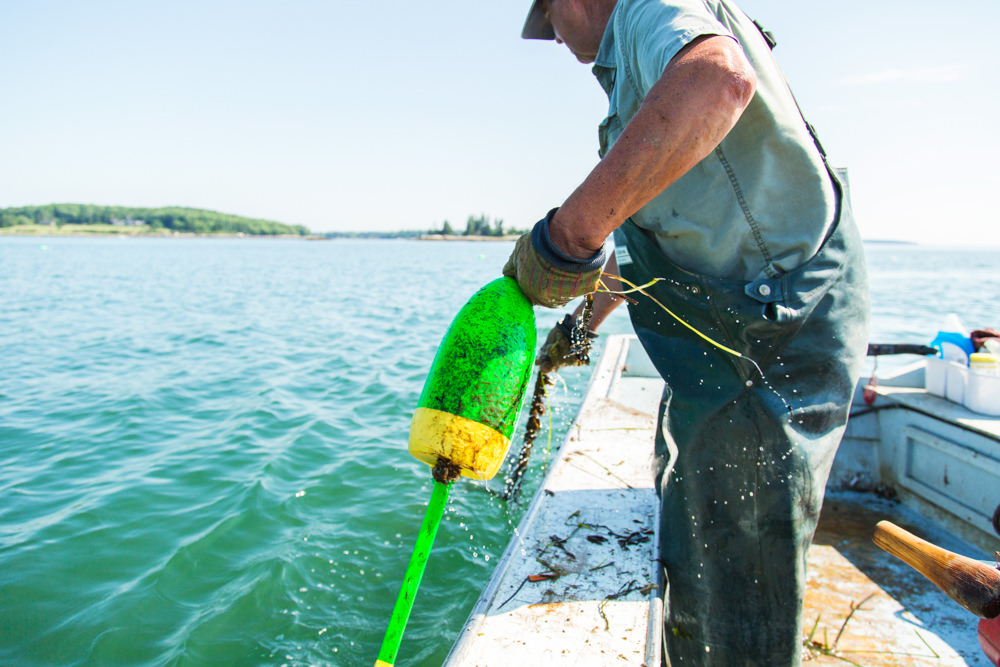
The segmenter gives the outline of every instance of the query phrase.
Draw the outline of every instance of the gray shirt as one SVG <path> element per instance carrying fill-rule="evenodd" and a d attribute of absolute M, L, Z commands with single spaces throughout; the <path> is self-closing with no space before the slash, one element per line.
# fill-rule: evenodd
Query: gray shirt
<path fill-rule="evenodd" d="M 700 35 L 725 35 L 736 39 L 756 72 L 758 89 L 742 116 L 715 151 L 643 207 L 631 219 L 640 227 L 652 231 L 665 254 L 681 267 L 715 277 L 749 280 L 777 276 L 800 265 L 816 253 L 834 220 L 837 199 L 829 173 L 766 41 L 751 20 L 739 9 L 725 0 L 619 0 L 606 29 L 593 70 L 609 97 L 609 111 L 599 130 L 602 157 L 618 138 L 672 58 L 687 44 Z"/>

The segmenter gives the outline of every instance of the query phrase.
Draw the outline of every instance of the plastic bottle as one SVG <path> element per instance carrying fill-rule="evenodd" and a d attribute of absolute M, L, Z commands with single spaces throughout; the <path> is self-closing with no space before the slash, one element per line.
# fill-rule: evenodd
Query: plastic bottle
<path fill-rule="evenodd" d="M 969 358 L 970 362 L 970 369 L 982 374 L 995 375 L 1000 375 L 1000 358 L 991 354 L 981 352 L 971 354 Z"/>
<path fill-rule="evenodd" d="M 459 467 L 462 475 L 477 479 L 490 479 L 496 474 L 506 455 L 532 371 L 536 341 L 536 327 L 532 306 L 512 278 L 500 278 L 486 285 L 473 295 L 456 316 L 443 338 L 428 375 L 411 424 L 409 450 L 414 457 L 434 467 L 442 460 Z"/>
<path fill-rule="evenodd" d="M 943 327 L 930 345 L 939 349 L 939 356 L 948 361 L 953 361 L 968 365 L 970 355 L 975 351 L 968 332 L 963 326 L 957 315 L 953 313 L 947 316 Z"/>

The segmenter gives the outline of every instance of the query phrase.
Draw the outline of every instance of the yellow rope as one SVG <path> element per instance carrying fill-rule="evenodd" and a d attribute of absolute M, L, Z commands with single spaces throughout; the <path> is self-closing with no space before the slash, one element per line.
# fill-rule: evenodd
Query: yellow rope
<path fill-rule="evenodd" d="M 753 360 L 738 352 L 715 341 L 686 322 L 661 303 L 654 297 L 644 290 L 665 278 L 655 278 L 642 286 L 638 286 L 621 277 L 610 273 L 602 272 L 602 277 L 607 276 L 627 285 L 632 289 L 621 291 L 612 290 L 600 279 L 598 290 L 607 293 L 621 295 L 638 292 L 649 298 L 678 322 L 701 338 L 717 348 L 737 357 L 746 359 L 753 362 Z"/>

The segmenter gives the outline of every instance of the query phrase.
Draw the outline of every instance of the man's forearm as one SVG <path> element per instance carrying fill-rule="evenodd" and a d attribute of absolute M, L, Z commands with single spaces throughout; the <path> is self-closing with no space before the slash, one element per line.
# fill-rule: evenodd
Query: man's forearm
<path fill-rule="evenodd" d="M 617 141 L 601 161 L 558 210 L 549 227 L 552 240 L 561 250 L 574 257 L 588 257 L 601 247 L 609 234 L 643 206 L 713 151 L 735 124 L 754 94 L 757 78 L 738 44 L 728 36 L 709 36 L 696 39 L 682 50 L 669 64 Z"/>

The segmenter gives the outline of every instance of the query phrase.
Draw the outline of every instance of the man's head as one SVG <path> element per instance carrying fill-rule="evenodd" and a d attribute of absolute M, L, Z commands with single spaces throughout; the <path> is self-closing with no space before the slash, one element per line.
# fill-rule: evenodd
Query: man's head
<path fill-rule="evenodd" d="M 558 43 L 564 43 L 581 63 L 591 63 L 595 60 L 609 19 L 617 0 L 534 0 L 526 20 L 522 33 L 524 39 L 554 40 Z"/>

